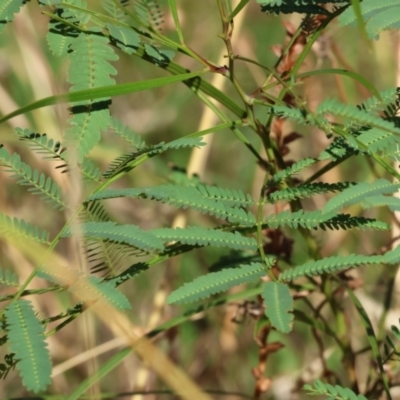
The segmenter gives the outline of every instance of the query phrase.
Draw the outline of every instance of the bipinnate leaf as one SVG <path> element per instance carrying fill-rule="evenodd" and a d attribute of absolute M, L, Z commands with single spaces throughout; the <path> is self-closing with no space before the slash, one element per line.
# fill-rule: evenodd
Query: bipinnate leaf
<path fill-rule="evenodd" d="M 371 183 L 363 182 L 346 189 L 328 201 L 323 210 L 324 213 L 336 212 L 343 207 L 353 205 L 365 201 L 369 197 L 385 194 L 389 194 L 397 192 L 400 187 L 400 183 L 392 183 L 385 179 L 379 179 Z"/>
<path fill-rule="evenodd" d="M 255 216 L 242 208 L 255 203 L 249 194 L 245 195 L 242 191 L 226 189 L 214 186 L 202 185 L 185 185 L 187 186 L 167 184 L 148 188 L 116 189 L 112 189 L 106 190 L 96 193 L 89 197 L 87 201 L 91 201 L 117 197 L 139 197 L 152 199 L 170 204 L 177 207 L 188 208 L 196 210 L 204 214 L 214 215 L 219 218 L 226 219 L 231 222 L 253 226 L 255 223 Z"/>
<path fill-rule="evenodd" d="M 358 394 L 358 395 L 348 388 L 344 388 L 338 385 L 325 384 L 320 380 L 314 381 L 314 386 L 307 384 L 303 386 L 303 389 L 307 391 L 311 395 L 324 395 L 329 396 L 329 399 L 334 400 L 368 400 L 364 395 Z"/>
<path fill-rule="evenodd" d="M 376 195 L 378 196 L 374 196 L 366 198 L 361 204 L 361 205 L 364 209 L 368 209 L 374 207 L 379 207 L 386 206 L 392 211 L 400 211 L 400 198 L 394 196 Z"/>
<path fill-rule="evenodd" d="M 157 237 L 150 232 L 145 231 L 134 225 L 116 225 L 115 222 L 108 221 L 104 222 L 88 222 L 81 224 L 79 227 L 71 229 L 70 226 L 63 230 L 62 237 L 71 237 L 74 233 L 78 234 L 81 232 L 85 237 L 102 239 L 117 243 L 124 243 L 128 245 L 149 251 L 154 250 L 163 250 L 163 242 Z"/>
<path fill-rule="evenodd" d="M 180 228 L 161 228 L 152 230 L 151 233 L 164 242 L 177 242 L 194 246 L 208 246 L 223 247 L 240 250 L 256 250 L 257 246 L 257 241 L 253 238 L 244 236 L 237 232 L 227 232 L 215 229 L 209 229 L 197 226 L 192 226 L 184 229 Z"/>
<path fill-rule="evenodd" d="M 130 309 L 131 306 L 127 298 L 119 291 L 116 288 L 111 282 L 103 281 L 98 277 L 94 276 L 87 277 L 83 277 L 69 287 L 69 291 L 76 294 L 80 300 L 89 301 L 95 301 L 100 298 L 110 303 L 118 309 Z"/>
<path fill-rule="evenodd" d="M 127 54 L 131 54 L 135 53 L 141 42 L 139 35 L 132 29 L 124 28 L 124 27 L 107 24 L 107 28 L 109 31 L 112 38 L 113 38 L 116 45 Z"/>
<path fill-rule="evenodd" d="M 16 274 L 12 272 L 8 269 L 4 270 L 0 269 L 0 284 L 2 284 L 10 286 L 17 286 L 19 285 L 18 280 L 18 278 Z"/>
<path fill-rule="evenodd" d="M 370 255 L 372 256 L 357 254 L 352 254 L 345 256 L 344 255 L 328 257 L 319 260 L 307 262 L 307 263 L 286 270 L 280 274 L 279 279 L 281 281 L 290 281 L 305 276 L 311 276 L 320 275 L 324 273 L 332 273 L 341 271 L 346 269 L 358 267 L 370 264 L 396 264 L 400 262 L 400 246 L 398 246 L 382 255 Z"/>
<path fill-rule="evenodd" d="M 9 216 L 0 213 L 0 237 L 3 235 L 9 237 L 21 238 L 24 240 L 34 240 L 40 243 L 48 245 L 49 243 L 49 233 L 46 231 L 40 231 L 37 227 L 25 222 L 24 220 L 18 220 L 15 216 L 12 220 Z"/>
<path fill-rule="evenodd" d="M 347 256 L 336 256 L 328 257 L 318 260 L 309 262 L 284 271 L 280 274 L 279 279 L 281 281 L 290 281 L 300 277 L 320 275 L 324 273 L 332 273 L 341 271 L 347 269 L 357 267 L 368 264 L 377 264 L 385 262 L 383 256 L 378 255 L 374 256 L 368 256 L 356 254 L 352 254 Z"/>
<path fill-rule="evenodd" d="M 51 382 L 51 371 L 52 369 L 50 355 L 46 345 L 44 327 L 36 317 L 31 302 L 20 299 L 10 304 L 5 310 L 5 315 L 7 323 L 8 339 L 11 352 L 15 353 L 15 359 L 18 360 L 17 367 L 19 369 L 23 384 L 27 389 L 36 393 L 46 388 Z"/>
<path fill-rule="evenodd" d="M 107 86 L 115 84 L 115 80 L 110 76 L 117 74 L 117 70 L 108 62 L 118 60 L 118 56 L 114 52 L 112 48 L 108 44 L 108 39 L 98 34 L 98 30 L 94 29 L 90 34 L 82 33 L 74 39 L 70 46 L 69 60 L 70 64 L 68 80 L 72 85 L 69 91 L 73 92 Z M 66 132 L 66 148 L 75 147 L 78 153 L 78 159 L 81 163 L 84 158 L 100 139 L 101 132 L 106 130 L 110 123 L 110 116 L 108 108 L 110 98 L 108 96 L 96 101 L 84 101 L 78 104 L 74 104 L 73 110 L 73 116 L 70 121 L 70 125 Z"/>
<path fill-rule="evenodd" d="M 19 12 L 20 8 L 26 3 L 26 0 L 4 0 L 0 2 L 0 32 L 4 29 L 7 23 L 13 21 L 15 13 Z"/>
<path fill-rule="evenodd" d="M 292 309 L 293 311 L 293 299 L 287 285 L 280 282 L 271 282 L 264 283 L 263 288 L 262 295 L 265 307 L 265 313 L 274 328 L 283 333 L 288 333 L 292 330 L 293 318 Z"/>
<path fill-rule="evenodd" d="M 282 181 L 296 174 L 297 174 L 306 168 L 316 163 L 319 160 L 312 158 L 305 158 L 287 168 L 276 173 L 271 179 L 268 183 L 267 185 L 270 186 Z"/>
<path fill-rule="evenodd" d="M 248 265 L 241 265 L 237 268 L 227 268 L 217 272 L 207 274 L 197 278 L 191 282 L 185 284 L 173 292 L 168 296 L 167 301 L 169 304 L 178 303 L 176 304 L 198 301 L 220 292 L 225 291 L 236 285 L 256 281 L 266 274 L 266 267 L 260 263 L 252 263 Z M 270 260 L 271 265 L 273 264 L 274 260 Z"/>
<path fill-rule="evenodd" d="M 377 128 L 396 134 L 400 134 L 400 128 L 396 127 L 394 123 L 369 113 L 362 109 L 353 105 L 339 102 L 335 99 L 328 99 L 319 104 L 316 111 L 317 116 L 321 116 L 327 114 L 331 114 L 339 116 L 343 118 L 352 125 L 369 126 L 373 128 Z"/>
<path fill-rule="evenodd" d="M 328 220 L 335 217 L 335 213 L 324 213 L 320 210 L 305 212 L 303 210 L 299 210 L 292 213 L 287 210 L 276 214 L 272 214 L 265 218 L 264 217 L 263 223 L 274 229 L 281 227 L 287 226 L 296 229 L 300 226 L 301 227 L 309 229 L 315 229 Z"/>

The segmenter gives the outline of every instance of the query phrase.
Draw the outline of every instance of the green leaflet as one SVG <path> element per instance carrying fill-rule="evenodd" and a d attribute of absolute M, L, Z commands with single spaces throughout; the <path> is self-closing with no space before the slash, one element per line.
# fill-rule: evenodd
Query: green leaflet
<path fill-rule="evenodd" d="M 17 275 L 9 270 L 9 269 L 4 270 L 0 269 L 0 284 L 3 284 L 9 286 L 19 286 L 18 279 Z M 0 224 L 0 233 L 1 231 L 1 222 Z"/>
<path fill-rule="evenodd" d="M 81 33 L 78 37 L 74 39 L 70 47 L 71 51 L 69 56 L 70 62 L 69 77 L 68 81 L 72 84 L 70 91 L 72 92 L 112 85 L 115 84 L 115 80 L 109 76 L 118 73 L 108 61 L 115 61 L 119 58 L 108 44 L 108 39 L 102 36 L 96 35 L 94 30 L 93 34 Z M 75 103 L 72 109 L 73 115 L 66 133 L 66 139 L 67 147 L 75 147 L 78 153 L 78 161 L 82 162 L 84 158 L 89 152 L 99 141 L 101 132 L 107 129 L 110 123 L 110 116 L 108 108 L 109 102 L 109 97 L 105 97 L 95 101 L 91 100 Z"/>
<path fill-rule="evenodd" d="M 331 114 L 339 116 L 351 121 L 352 125 L 356 124 L 373 127 L 399 135 L 400 133 L 400 128 L 398 128 L 391 122 L 383 119 L 355 106 L 349 104 L 341 103 L 335 99 L 328 99 L 319 104 L 316 111 L 316 116 L 322 116 L 326 114 Z"/>
<path fill-rule="evenodd" d="M 50 51 L 57 57 L 63 57 L 67 56 L 71 45 L 75 38 L 79 37 L 79 32 L 72 27 L 65 24 L 55 19 L 51 19 L 49 22 L 47 37 L 47 41 Z M 69 23 L 78 25 L 88 23 L 90 16 L 81 12 L 66 8 L 57 8 L 55 11 L 55 16 L 59 17 L 69 22 Z M 82 8 L 86 9 L 87 5 L 86 0 L 49 0 L 43 1 L 41 3 L 52 6 L 62 6 L 62 3 L 70 4 Z"/>
<path fill-rule="evenodd" d="M 20 140 L 25 141 L 30 148 L 38 154 L 47 155 L 42 159 L 57 160 L 62 159 L 61 153 L 66 150 L 61 145 L 60 141 L 55 141 L 47 136 L 47 134 L 43 134 L 35 133 L 28 129 L 15 128 L 15 131 L 19 137 Z"/>
<path fill-rule="evenodd" d="M 303 0 L 299 1 L 287 0 L 257 0 L 258 3 L 261 3 L 261 9 L 263 12 L 279 14 L 279 13 L 283 13 L 287 14 L 292 13 L 320 14 L 325 15 L 329 15 L 330 13 L 328 10 L 321 6 L 321 4 L 332 3 L 337 3 L 341 4 L 346 3 L 346 0 L 324 0 L 320 1 L 314 0 Z"/>
<path fill-rule="evenodd" d="M 175 241 L 193 246 L 208 246 L 223 247 L 241 250 L 256 250 L 257 246 L 256 239 L 243 236 L 238 232 L 227 232 L 219 230 L 203 228 L 203 227 L 192 226 L 184 229 L 180 228 L 172 229 L 174 228 L 161 228 L 152 230 L 151 233 L 164 242 L 175 242 Z"/>
<path fill-rule="evenodd" d="M 353 217 L 349 214 L 339 214 L 334 217 L 320 223 L 319 228 L 326 230 L 327 228 L 331 230 L 348 229 L 358 229 L 363 230 L 367 229 L 384 230 L 389 230 L 391 226 L 387 224 L 387 223 L 370 218 L 366 218 L 361 216 L 357 216 Z"/>
<path fill-rule="evenodd" d="M 365 201 L 368 197 L 384 194 L 390 194 L 398 191 L 400 184 L 396 183 L 392 183 L 384 179 L 380 179 L 371 183 L 363 182 L 346 189 L 328 201 L 323 209 L 323 213 L 328 213 L 335 212 L 344 207 Z"/>
<path fill-rule="evenodd" d="M 384 30 L 391 29 L 399 29 L 400 25 L 400 18 L 399 14 L 400 4 L 400 0 L 381 0 L 377 1 L 373 0 L 363 0 L 360 4 L 363 18 L 367 21 L 366 26 L 366 30 L 370 38 L 378 38 L 380 33 Z M 344 26 L 355 23 L 356 17 L 352 9 L 350 8 L 343 12 L 339 19 L 340 25 Z"/>
<path fill-rule="evenodd" d="M 280 282 L 273 282 L 271 281 L 263 284 L 262 296 L 264 301 L 265 310 L 265 314 L 274 328 L 283 333 L 288 333 L 292 330 L 293 320 L 293 299 L 290 293 L 288 286 Z"/>
<path fill-rule="evenodd" d="M 392 196 L 379 195 L 375 196 L 369 197 L 362 202 L 361 205 L 364 209 L 368 209 L 374 207 L 379 207 L 386 206 L 392 211 L 400 211 L 400 200 L 398 197 Z"/>
<path fill-rule="evenodd" d="M 340 137 L 335 137 L 332 142 L 328 145 L 326 149 L 322 151 L 318 157 L 318 161 L 325 161 L 330 159 L 334 162 L 356 154 L 359 152 L 358 145 L 356 149 L 349 144 L 344 138 Z"/>
<path fill-rule="evenodd" d="M 318 228 L 320 224 L 334 217 L 336 215 L 333 212 L 324 214 L 321 210 L 314 211 L 310 212 L 306 212 L 302 210 L 297 211 L 292 213 L 288 210 L 282 212 L 278 214 L 272 214 L 263 220 L 263 224 L 269 225 L 267 227 L 275 228 L 287 226 L 296 229 L 300 226 L 301 227 L 309 229 L 313 229 Z"/>
<path fill-rule="evenodd" d="M 311 395 L 324 395 L 329 396 L 329 399 L 334 400 L 368 400 L 366 397 L 360 394 L 358 395 L 348 388 L 344 388 L 338 385 L 332 386 L 333 385 L 323 383 L 320 379 L 314 382 L 314 386 L 307 384 L 303 386 L 303 389 Z"/>
<path fill-rule="evenodd" d="M 119 291 L 115 287 L 111 282 L 106 281 L 102 281 L 99 277 L 93 276 L 87 276 L 89 277 L 84 277 L 76 284 L 72 284 L 68 290 L 72 293 L 76 293 L 77 297 L 82 301 L 95 301 L 101 298 L 110 303 L 118 309 L 130 309 L 131 306 L 127 298 Z M 82 286 L 86 287 L 88 290 L 82 291 Z"/>
<path fill-rule="evenodd" d="M 332 273 L 341 271 L 350 268 L 358 267 L 363 265 L 370 264 L 393 263 L 392 259 L 394 259 L 395 254 L 389 253 L 387 257 L 379 255 L 368 256 L 353 254 L 346 256 L 336 256 L 328 257 L 316 261 L 312 261 L 302 265 L 286 270 L 279 275 L 279 280 L 287 282 L 304 276 L 311 276 L 320 275 L 324 273 Z"/>
<path fill-rule="evenodd" d="M 131 54 L 135 53 L 141 42 L 140 36 L 132 29 L 128 29 L 124 27 L 107 24 L 106 26 L 109 31 L 111 36 L 114 40 L 116 45 L 127 54 Z"/>
<path fill-rule="evenodd" d="M 117 135 L 121 137 L 135 149 L 139 150 L 147 146 L 141 136 L 131 129 L 123 124 L 121 121 L 116 118 L 112 117 L 111 119 L 109 128 L 113 131 L 115 135 Z"/>
<path fill-rule="evenodd" d="M 272 110 L 274 114 L 280 118 L 284 118 L 304 125 L 307 125 L 309 122 L 305 115 L 302 111 L 301 109 L 291 107 L 283 106 L 273 106 Z"/>
<path fill-rule="evenodd" d="M 2 0 L 0 3 L 0 32 L 4 29 L 7 23 L 13 21 L 15 13 L 19 12 L 20 8 L 26 3 L 26 0 Z"/>
<path fill-rule="evenodd" d="M 45 336 L 44 327 L 36 317 L 31 303 L 25 300 L 20 299 L 12 303 L 5 309 L 5 315 L 7 323 L 8 339 L 11 352 L 15 353 L 15 359 L 19 360 L 17 364 L 18 369 L 22 378 L 23 384 L 27 389 L 36 393 L 46 388 L 51 382 L 51 372 L 52 368 L 51 364 L 50 355 L 45 340 Z"/>
<path fill-rule="evenodd" d="M 245 283 L 254 282 L 266 274 L 266 267 L 260 263 L 252 263 L 248 265 L 241 265 L 237 268 L 227 268 L 220 271 L 207 274 L 193 280 L 192 282 L 186 283 L 178 289 L 173 292 L 168 296 L 167 301 L 170 304 L 178 303 L 177 304 L 193 302 L 204 299 L 212 295 L 229 289 L 234 286 Z M 274 259 L 267 259 L 271 267 L 274 262 Z"/>
<path fill-rule="evenodd" d="M 304 169 L 316 163 L 319 160 L 312 158 L 306 158 L 296 163 L 285 169 L 280 171 L 274 175 L 273 176 L 271 180 L 267 183 L 267 186 L 275 186 L 275 184 L 284 180 L 296 174 L 297 174 Z"/>
<path fill-rule="evenodd" d="M 150 28 L 155 30 L 159 29 L 163 19 L 163 15 L 157 1 L 155 0 L 133 0 L 133 4 L 135 5 L 136 16 L 138 17 L 138 21 L 142 27 L 149 29 Z"/>
<path fill-rule="evenodd" d="M 0 235 L 18 237 L 25 239 L 23 240 L 29 239 L 34 240 L 40 243 L 48 245 L 50 244 L 49 239 L 49 233 L 46 231 L 40 231 L 39 228 L 28 223 L 23 220 L 18 220 L 15 216 L 12 220 L 9 216 L 0 213 Z"/>
<path fill-rule="evenodd" d="M 276 191 L 272 193 L 267 196 L 268 200 L 273 203 L 279 201 L 291 201 L 295 199 L 305 198 L 324 193 L 342 191 L 347 188 L 352 186 L 356 183 L 352 182 L 339 182 L 331 184 L 320 182 L 315 182 L 317 183 L 302 184 L 296 187 L 290 187 L 280 190 Z"/>
<path fill-rule="evenodd" d="M 0 147 L 0 166 L 3 166 L 7 170 L 12 173 L 12 177 L 18 178 L 17 184 L 28 186 L 32 186 L 27 190 L 38 196 L 47 203 L 53 203 L 54 208 L 62 209 L 67 208 L 67 205 L 62 198 L 62 189 L 50 177 L 46 177 L 45 174 L 41 173 L 37 170 L 33 170 L 29 165 L 22 162 L 19 154 L 15 153 L 11 155 L 4 147 Z"/>
<path fill-rule="evenodd" d="M 90 160 L 86 158 L 85 158 L 80 166 L 81 168 L 80 172 L 82 177 L 83 181 L 94 181 L 98 183 L 100 183 L 102 179 L 102 173 L 98 167 Z"/>
<path fill-rule="evenodd" d="M 365 100 L 361 103 L 360 108 L 364 110 L 369 113 L 372 113 L 378 116 L 378 112 L 383 111 L 385 107 L 396 101 L 398 93 L 398 89 L 394 88 L 389 89 L 384 91 L 379 92 L 379 98 L 375 96 L 369 98 Z"/>
<path fill-rule="evenodd" d="M 158 144 L 145 147 L 141 144 L 140 149 L 131 153 L 125 154 L 112 161 L 107 171 L 102 175 L 108 179 L 120 173 L 126 173 L 137 166 L 140 162 L 139 157 L 146 158 L 153 157 L 171 149 L 177 150 L 176 149 L 188 147 L 199 147 L 204 145 L 201 137 L 192 138 L 188 137 L 183 137 L 167 143 L 162 142 Z"/>
<path fill-rule="evenodd" d="M 254 215 L 238 207 L 255 202 L 249 195 L 245 196 L 243 192 L 205 185 L 189 186 L 174 185 L 170 184 L 147 188 L 140 188 L 113 190 L 106 190 L 95 194 L 89 197 L 86 201 L 92 201 L 110 198 L 121 197 L 140 197 L 154 199 L 178 207 L 194 209 L 204 214 L 214 215 L 219 218 L 226 219 L 233 223 L 235 222 L 245 225 L 254 225 L 256 221 Z"/>
<path fill-rule="evenodd" d="M 383 156 L 398 158 L 399 156 L 400 135 L 395 135 L 388 131 L 382 130 L 377 128 L 373 128 L 366 131 L 364 131 L 357 137 L 357 141 L 363 144 L 370 154 L 375 154 L 381 152 Z"/>
<path fill-rule="evenodd" d="M 103 8 L 114 20 L 122 22 L 126 20 L 126 15 L 123 10 L 119 7 L 118 6 L 114 0 L 102 0 L 102 6 Z M 123 6 L 129 5 L 129 0 L 120 0 L 119 3 Z"/>
<path fill-rule="evenodd" d="M 128 245 L 149 251 L 158 250 L 164 250 L 163 242 L 151 232 L 144 231 L 134 225 L 117 225 L 114 222 L 108 221 L 106 222 L 87 222 L 76 228 L 76 230 L 72 230 L 69 226 L 62 232 L 62 237 L 70 237 L 74 234 L 79 234 L 81 229 L 83 236 L 90 238 L 103 239 L 118 243 L 124 243 Z"/>
<path fill-rule="evenodd" d="M 383 259 L 382 261 L 383 263 L 392 264 L 396 264 L 400 262 L 400 246 L 397 246 L 397 247 L 387 252 L 383 255 Z"/>

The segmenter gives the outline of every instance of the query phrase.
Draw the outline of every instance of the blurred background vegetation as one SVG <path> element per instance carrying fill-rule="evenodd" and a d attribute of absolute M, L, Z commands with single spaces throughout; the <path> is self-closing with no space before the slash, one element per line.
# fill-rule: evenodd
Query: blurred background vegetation
<path fill-rule="evenodd" d="M 255 383 L 252 369 L 258 366 L 262 351 L 257 342 L 257 322 L 245 309 L 243 301 L 215 308 L 170 330 L 158 339 L 157 344 L 203 388 L 253 395 Z M 53 94 L 65 93 L 68 89 L 66 60 L 53 57 L 47 47 L 46 38 L 48 17 L 42 14 L 36 2 L 29 2 L 0 36 L 0 112 L 3 116 L 19 107 Z M 257 197 L 262 184 L 263 172 L 247 149 L 227 130 L 216 133 L 208 145 L 206 157 L 187 150 L 166 153 L 149 161 L 116 183 L 115 187 L 153 186 L 159 183 L 184 179 L 189 164 L 190 173 L 197 173 L 203 182 L 248 192 Z M 144 137 L 149 144 L 172 140 L 199 130 L 200 123 L 206 128 L 216 123 L 196 96 L 181 83 L 157 89 L 113 98 L 112 114 Z M 303 66 L 302 71 L 332 67 L 351 69 L 363 75 L 381 91 L 396 85 L 398 34 L 384 32 L 369 50 L 356 28 L 340 28 L 334 22 L 316 44 Z M 129 282 L 122 289 L 133 304 L 130 319 L 145 332 L 181 312 L 184 308 L 165 306 L 165 298 L 173 289 L 207 271 L 226 251 L 204 248 L 176 257 Z M 86 377 L 88 360 L 94 360 L 99 365 L 117 351 L 118 344 L 104 325 L 94 320 L 86 322 L 80 317 L 60 332 L 48 338 L 54 365 L 54 393 L 66 393 Z M 272 332 L 268 342 L 280 341 L 285 346 L 267 358 L 265 376 L 272 378 L 272 388 L 262 399 L 301 399 L 291 394 L 292 388 L 306 380 L 319 377 L 321 369 L 320 349 L 307 326 L 296 322 L 294 331 L 287 336 Z M 273 69 L 278 49 L 287 39 L 286 30 L 299 25 L 302 16 L 278 17 L 264 15 L 255 0 L 251 0 L 242 13 L 243 23 L 237 23 L 233 38 L 234 52 Z M 0 128 L 0 143 L 21 154 L 24 160 L 50 175 L 68 192 L 68 180 L 55 168 L 56 162 L 41 159 L 11 133 L 15 127 L 27 128 L 48 135 L 56 140 L 62 140 L 68 115 L 65 104 L 41 109 L 12 119 Z M 224 44 L 220 37 L 221 25 L 215 0 L 179 1 L 180 18 L 187 44 L 201 56 L 223 66 Z M 0 211 L 25 220 L 56 234 L 64 224 L 63 216 L 48 208 L 0 167 Z M 186 224 L 207 223 L 207 217 L 142 200 L 116 199 L 105 203 L 107 209 L 118 223 L 133 223 L 144 228 L 178 225 L 183 217 Z M 298 82 L 298 90 L 313 110 L 321 100 L 331 96 L 355 105 L 370 95 L 349 79 L 331 75 L 323 75 Z M 100 384 L 109 392 L 164 389 L 163 383 L 132 354 Z M 363 232 L 318 232 L 317 239 L 325 255 L 359 252 L 369 254 L 390 242 L 390 232 L 373 236 Z M 116 49 L 120 59 L 115 64 L 118 83 L 166 76 L 166 72 L 134 56 L 128 56 Z M 290 145 L 289 159 L 318 154 L 326 142 L 325 134 L 286 124 L 285 131 L 299 131 L 304 137 Z M 355 275 L 364 280 L 365 305 L 371 303 L 371 311 L 382 298 L 388 273 L 381 269 L 368 270 L 368 276 L 361 270 Z M 362 181 L 374 174 L 383 175 L 383 171 L 372 168 L 363 161 L 352 158 L 338 170 L 333 170 L 321 179 L 329 182 L 339 174 L 350 180 Z M 126 151 L 123 143 L 104 133 L 101 143 L 91 153 L 91 157 L 104 172 L 113 159 Z M 34 268 L 15 248 L 0 242 L 0 266 L 15 269 L 22 282 Z M 252 93 L 263 83 L 267 72 L 253 64 L 237 61 L 237 78 L 247 93 Z M 37 308 L 45 316 L 57 314 L 72 302 L 67 296 L 50 293 L 33 299 Z M 10 374 L 0 385 L 0 398 L 24 395 L 17 374 Z M 327 337 L 322 337 L 328 369 L 340 371 L 340 354 Z M 164 16 L 162 31 L 172 38 L 177 38 L 166 0 L 158 0 Z M 108 342 L 111 349 L 94 356 L 86 353 L 85 335 L 90 336 L 95 347 Z M 178 53 L 173 60 L 191 70 L 202 68 L 193 59 Z M 295 237 L 293 258 L 299 262 L 307 259 L 300 239 Z M 243 128 L 244 132 L 257 149 L 261 149 L 261 142 L 255 134 Z M 72 250 L 65 241 L 56 249 L 67 257 Z M 227 80 L 223 90 L 235 98 L 239 98 Z M 151 399 L 174 397 L 159 394 L 133 397 Z M 212 398 L 240 399 L 239 395 L 216 395 Z M 91 0 L 88 7 L 100 9 L 100 1 Z M 261 109 L 258 116 L 262 121 L 267 117 Z M 317 197 L 315 202 L 322 205 L 325 199 Z M 38 279 L 35 284 L 41 287 L 46 284 Z M 212 82 L 214 75 L 209 74 L 205 78 Z M 200 156 L 205 166 L 195 162 Z M 311 203 L 304 207 L 311 209 L 316 205 Z M 364 371 L 360 357 L 360 375 Z M 347 377 L 341 376 L 345 386 Z"/>

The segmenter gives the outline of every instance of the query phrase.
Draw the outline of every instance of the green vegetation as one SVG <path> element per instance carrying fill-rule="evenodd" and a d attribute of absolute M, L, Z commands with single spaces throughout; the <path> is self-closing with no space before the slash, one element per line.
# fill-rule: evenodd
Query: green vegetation
<path fill-rule="evenodd" d="M 379 37 L 400 28 L 400 1 L 348 0 L 216 0 L 212 2 L 180 2 L 173 0 L 37 0 L 0 0 L 0 55 L 6 59 L 8 77 L 0 77 L 0 93 L 4 92 L 4 104 L 0 106 L 0 176 L 3 188 L 0 197 L 0 269 L 1 299 L 0 376 L 6 383 L 0 398 L 29 398 L 29 391 L 48 399 L 115 398 L 134 395 L 198 400 L 219 398 L 288 399 L 291 393 L 278 391 L 280 387 L 290 388 L 299 398 L 360 399 L 396 398 L 400 330 L 388 318 L 395 299 L 400 252 L 394 227 L 398 226 L 400 175 L 400 90 L 389 84 L 376 54 L 383 45 Z M 264 55 L 271 39 L 283 45 L 273 47 L 276 57 Z M 367 65 L 364 69 L 350 67 L 360 58 Z M 319 367 L 314 376 L 306 373 L 316 361 Z M 224 61 L 216 60 L 222 38 Z M 364 298 L 380 306 L 377 314 Z"/>

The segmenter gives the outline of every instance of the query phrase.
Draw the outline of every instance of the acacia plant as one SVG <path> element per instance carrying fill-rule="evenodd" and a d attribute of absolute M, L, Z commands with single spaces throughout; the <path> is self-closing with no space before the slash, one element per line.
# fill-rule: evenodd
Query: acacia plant
<path fill-rule="evenodd" d="M 12 183 L 1 185 L 8 190 L 21 185 L 47 205 L 43 226 L 39 227 L 5 210 L 0 214 L 0 232 L 4 246 L 13 246 L 34 265 L 28 277 L 20 279 L 6 253 L 2 258 L 1 284 L 11 287 L 1 296 L 4 359 L 0 365 L 0 374 L 7 382 L 17 369 L 26 390 L 57 395 L 57 386 L 51 386 L 52 358 L 46 343 L 88 313 L 95 313 L 115 334 L 126 338 L 127 347 L 102 362 L 95 373 L 87 377 L 60 398 L 76 399 L 98 384 L 105 397 L 117 398 L 118 388 L 111 394 L 106 384 L 108 376 L 133 351 L 148 363 L 171 391 L 186 399 L 212 399 L 214 395 L 181 371 L 148 339 L 181 325 L 192 316 L 241 299 L 262 311 L 256 315 L 255 334 L 259 348 L 259 365 L 253 371 L 257 383 L 248 398 L 267 396 L 275 376 L 265 373 L 265 362 L 283 346 L 268 339 L 275 331 L 288 341 L 297 330 L 307 327 L 313 335 L 302 338 L 317 343 L 323 367 L 316 381 L 299 380 L 298 393 L 304 397 L 316 395 L 331 399 L 377 399 L 384 394 L 390 399 L 396 382 L 399 330 L 395 325 L 389 335 L 383 327 L 393 293 L 395 272 L 400 261 L 400 248 L 385 244 L 365 253 L 347 254 L 338 248 L 324 255 L 320 238 L 324 231 L 347 230 L 357 238 L 374 237 L 376 231 L 390 231 L 394 211 L 400 211 L 400 201 L 395 195 L 400 187 L 398 170 L 400 126 L 398 116 L 400 92 L 394 87 L 380 91 L 365 77 L 353 70 L 332 68 L 302 70 L 314 46 L 333 26 L 340 30 L 354 24 L 366 50 L 383 30 L 399 28 L 400 1 L 351 0 L 258 0 L 260 13 L 265 13 L 265 36 L 279 14 L 301 14 L 302 20 L 292 31 L 287 24 L 287 38 L 272 66 L 236 54 L 232 36 L 236 20 L 256 0 L 215 0 L 222 26 L 221 37 L 226 47 L 226 65 L 219 65 L 196 51 L 187 41 L 180 22 L 179 1 L 169 0 L 166 5 L 150 0 L 102 0 L 93 4 L 84 0 L 38 0 L 27 5 L 25 0 L 0 0 L 0 29 L 5 36 L 17 14 L 24 8 L 37 9 L 48 18 L 47 43 L 52 59 L 68 60 L 68 92 L 31 102 L 0 118 L 3 127 L 16 116 L 25 115 L 33 126 L 15 127 L 0 148 L 0 163 L 3 176 L 12 176 Z M 216 126 L 171 138 L 159 137 L 159 143 L 151 144 L 110 112 L 112 98 L 171 85 L 183 85 L 220 119 Z M 256 197 L 227 180 L 224 186 L 207 183 L 212 180 L 181 172 L 157 178 L 151 186 L 130 185 L 136 176 L 155 172 L 141 167 L 157 156 L 163 164 L 174 152 L 187 154 L 187 148 L 203 147 L 206 135 L 230 131 L 229 142 L 241 144 L 246 152 L 246 164 L 263 172 Z M 172 282 L 167 301 L 176 315 L 140 338 L 132 332 L 131 314 L 139 311 L 122 289 L 154 268 L 187 253 L 210 255 L 206 247 L 221 248 L 219 261 L 207 261 L 208 272 L 180 286 Z M 116 198 L 143 199 L 135 207 L 157 207 L 157 202 L 192 211 L 185 227 L 173 227 L 165 217 L 138 223 L 117 223 L 109 204 Z M 315 75 L 331 75 L 353 80 L 370 97 L 355 105 L 327 96 L 312 109 L 302 91 L 302 84 Z M 384 308 L 378 332 L 354 292 L 360 285 L 348 269 L 364 267 L 365 271 L 385 265 L 388 281 L 383 298 Z M 45 127 L 40 132 L 31 112 L 51 105 L 69 109 L 60 141 Z M 117 84 L 115 63 L 121 56 L 126 60 L 141 60 L 153 68 L 154 76 Z M 91 156 L 105 136 L 124 141 L 128 148 L 105 167 Z M 53 316 L 37 311 L 36 299 L 48 294 L 70 299 L 71 304 Z M 244 63 L 256 65 L 264 75 L 264 82 L 248 91 L 241 82 L 236 68 Z M 360 351 L 353 347 L 347 302 L 355 307 L 367 346 Z M 290 151 L 300 138 L 311 134 L 325 139 L 323 151 L 310 148 L 306 157 Z M 366 180 L 347 179 L 344 173 L 328 175 L 349 163 L 373 171 Z M 335 371 L 326 366 L 324 342 L 329 341 L 342 355 Z M 368 355 L 367 377 L 363 385 L 358 378 L 356 363 L 359 354 Z M 194 72 L 174 61 L 179 53 L 198 63 Z M 216 74 L 223 75 L 228 85 L 222 91 L 208 81 Z M 175 33 L 162 33 L 162 19 L 172 19 Z M 201 302 L 180 314 L 179 304 Z M 43 162 L 30 156 L 29 150 L 46 160 L 48 174 L 43 168 Z M 295 255 L 297 247 L 306 255 L 301 263 Z M 30 286 L 37 280 L 48 282 L 40 288 Z M 238 293 L 228 290 L 240 285 Z M 176 115 L 184 123 L 186 115 Z M 312 202 L 317 195 L 324 201 Z M 152 111 L 157 115 L 157 102 Z"/>

